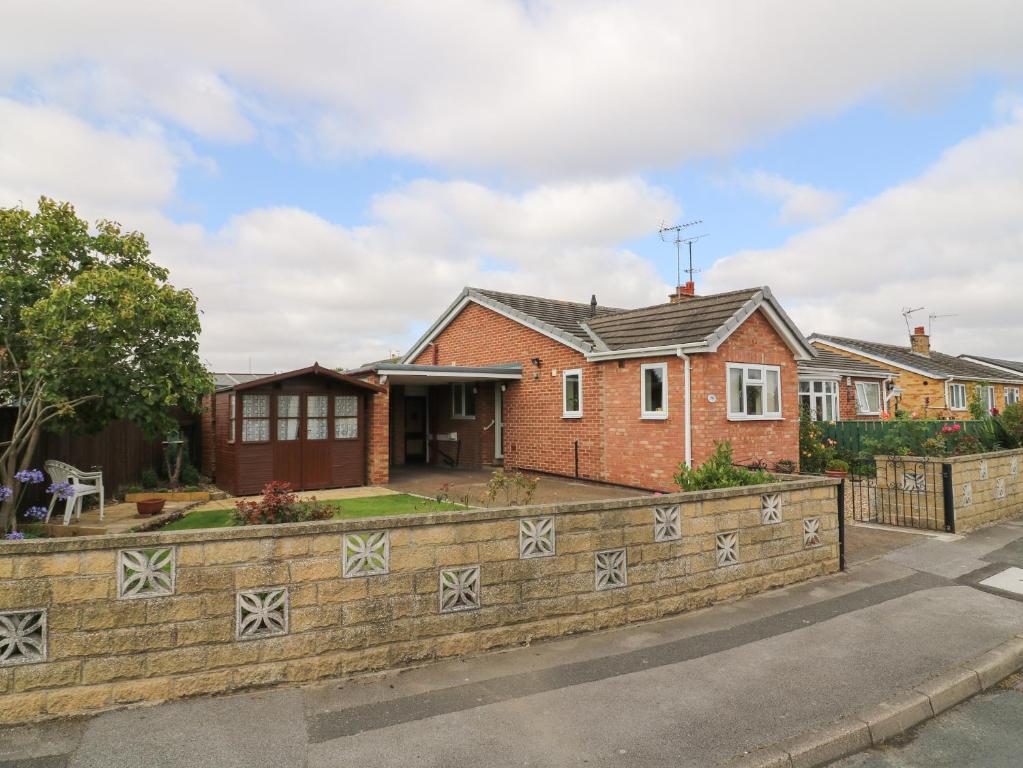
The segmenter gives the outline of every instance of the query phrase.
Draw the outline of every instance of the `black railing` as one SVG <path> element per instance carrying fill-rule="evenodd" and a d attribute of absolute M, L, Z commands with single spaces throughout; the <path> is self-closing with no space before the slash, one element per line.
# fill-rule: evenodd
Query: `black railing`
<path fill-rule="evenodd" d="M 898 456 L 888 456 L 875 459 L 859 459 L 852 463 L 846 493 L 847 510 L 852 512 L 852 520 L 931 530 L 954 530 L 954 513 L 947 498 L 951 488 L 950 472 L 946 473 L 942 461 Z"/>

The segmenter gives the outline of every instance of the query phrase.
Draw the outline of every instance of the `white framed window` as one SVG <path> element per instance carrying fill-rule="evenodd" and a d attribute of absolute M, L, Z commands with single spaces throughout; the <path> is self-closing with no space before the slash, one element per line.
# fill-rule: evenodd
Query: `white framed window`
<path fill-rule="evenodd" d="M 663 363 L 641 364 L 641 419 L 666 419 L 668 415 L 667 388 L 667 364 Z"/>
<path fill-rule="evenodd" d="M 996 407 L 995 394 L 994 387 L 990 385 L 978 385 L 977 389 L 980 400 L 984 405 L 986 410 L 989 412 Z"/>
<path fill-rule="evenodd" d="M 335 395 L 335 439 L 358 439 L 358 397 L 350 395 Z"/>
<path fill-rule="evenodd" d="M 236 421 L 237 417 L 236 404 L 236 396 L 234 393 L 230 393 L 228 397 L 229 419 L 229 426 L 228 443 L 234 443 L 236 439 Z"/>
<path fill-rule="evenodd" d="M 808 410 L 812 421 L 833 421 L 839 419 L 839 401 L 838 382 L 831 380 L 804 380 L 799 382 L 799 390 L 800 408 Z"/>
<path fill-rule="evenodd" d="M 242 394 L 242 432 L 241 436 L 242 442 L 267 442 L 270 438 L 270 395 L 261 394 Z"/>
<path fill-rule="evenodd" d="M 1020 387 L 1005 387 L 1005 404 L 1007 406 L 1019 403 L 1020 399 Z"/>
<path fill-rule="evenodd" d="M 452 413 L 453 417 L 470 419 L 475 418 L 476 413 L 475 406 L 475 398 L 474 385 L 471 383 L 456 383 L 452 385 Z"/>
<path fill-rule="evenodd" d="M 948 407 L 952 410 L 967 410 L 967 401 L 966 384 L 951 383 L 947 385 L 947 395 Z"/>
<path fill-rule="evenodd" d="M 881 401 L 880 386 L 879 382 L 861 381 L 856 381 L 855 386 L 856 410 L 858 415 L 879 415 L 881 411 Z"/>
<path fill-rule="evenodd" d="M 727 390 L 728 418 L 734 420 L 781 419 L 781 402 L 780 367 L 774 366 L 737 364 L 730 363 L 726 365 L 727 371 Z"/>
<path fill-rule="evenodd" d="M 563 370 L 563 418 L 581 418 L 583 413 L 582 388 L 582 369 Z"/>

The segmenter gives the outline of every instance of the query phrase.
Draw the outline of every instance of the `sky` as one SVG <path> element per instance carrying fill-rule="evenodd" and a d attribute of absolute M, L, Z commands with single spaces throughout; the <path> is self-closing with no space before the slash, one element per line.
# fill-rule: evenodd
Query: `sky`
<path fill-rule="evenodd" d="M 175 285 L 195 292 L 202 315 L 201 355 L 215 371 L 280 371 L 312 364 L 351 366 L 406 350 L 466 285 L 627 307 L 662 303 L 676 281 L 675 246 L 658 235 L 659 228 L 691 221 L 698 294 L 768 284 L 801 330 L 906 344 L 905 308 L 919 308 L 910 323 L 929 327 L 934 349 L 1023 360 L 1023 4 L 1016 0 L 823 2 L 631 0 L 364 2 L 42 2 L 9 6 L 0 29 L 0 206 L 33 206 L 40 195 L 69 201 L 90 221 L 108 217 L 144 234 Z"/>

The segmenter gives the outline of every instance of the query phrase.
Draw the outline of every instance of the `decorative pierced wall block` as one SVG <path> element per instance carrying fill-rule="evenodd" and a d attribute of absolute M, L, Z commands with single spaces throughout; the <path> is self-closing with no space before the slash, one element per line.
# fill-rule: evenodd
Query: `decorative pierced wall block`
<path fill-rule="evenodd" d="M 973 502 L 972 483 L 966 483 L 962 486 L 961 503 L 964 506 L 972 505 Z"/>
<path fill-rule="evenodd" d="M 625 587 L 627 583 L 627 558 L 625 548 L 595 552 L 595 589 L 599 591 Z"/>
<path fill-rule="evenodd" d="M 446 613 L 479 609 L 481 604 L 480 599 L 480 565 L 460 568 L 442 569 L 439 576 L 440 591 L 440 613 Z"/>
<path fill-rule="evenodd" d="M 679 504 L 665 507 L 654 507 L 654 542 L 661 542 L 677 540 L 681 539 L 681 518 Z"/>
<path fill-rule="evenodd" d="M 1010 460 L 1010 475 L 1014 477 L 1018 475 L 1019 471 L 1019 456 L 1013 456 Z"/>
<path fill-rule="evenodd" d="M 911 492 L 924 492 L 927 490 L 926 475 L 924 472 L 903 472 L 902 477 L 901 490 Z"/>
<path fill-rule="evenodd" d="M 389 574 L 389 532 L 385 531 L 344 534 L 342 551 L 343 567 L 343 577 L 348 578 L 367 576 Z"/>
<path fill-rule="evenodd" d="M 239 640 L 285 635 L 288 631 L 288 589 L 282 587 L 278 588 L 259 589 L 243 591 L 236 594 L 236 635 Z"/>
<path fill-rule="evenodd" d="M 554 522 L 552 517 L 541 517 L 543 518 L 521 519 L 519 525 L 519 547 L 521 559 L 555 556 L 556 548 Z"/>
<path fill-rule="evenodd" d="M 738 563 L 738 531 L 717 534 L 716 539 L 716 557 L 718 566 L 725 566 Z"/>
<path fill-rule="evenodd" d="M 999 478 L 996 480 L 995 493 L 995 500 L 1004 500 L 1006 497 L 1006 478 Z"/>
<path fill-rule="evenodd" d="M 761 500 L 761 514 L 762 524 L 775 524 L 782 522 L 782 506 L 783 504 L 782 495 L 776 493 L 762 495 Z"/>
<path fill-rule="evenodd" d="M 979 465 L 979 477 L 982 481 L 988 479 L 989 473 L 987 460 L 982 460 Z"/>
<path fill-rule="evenodd" d="M 820 518 L 805 518 L 803 521 L 803 535 L 804 547 L 814 547 L 819 546 L 823 543 L 820 534 Z"/>
<path fill-rule="evenodd" d="M 33 609 L 29 610 L 0 611 L 0 666 L 36 663 L 45 661 L 47 657 L 47 640 L 46 609 Z"/>
<path fill-rule="evenodd" d="M 172 595 L 175 588 L 175 551 L 173 547 L 162 547 L 136 550 L 122 550 L 118 551 L 117 572 L 118 598 L 123 599 L 141 598 Z"/>

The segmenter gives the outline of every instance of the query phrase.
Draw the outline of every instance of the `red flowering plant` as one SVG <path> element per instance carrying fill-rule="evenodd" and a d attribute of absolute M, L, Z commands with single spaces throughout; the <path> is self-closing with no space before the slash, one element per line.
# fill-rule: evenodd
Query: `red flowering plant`
<path fill-rule="evenodd" d="M 317 501 L 314 497 L 300 501 L 289 483 L 282 481 L 273 481 L 264 486 L 262 499 L 255 501 L 237 501 L 233 519 L 237 525 L 251 525 L 299 522 L 328 519 L 333 516 L 333 510 Z"/>

